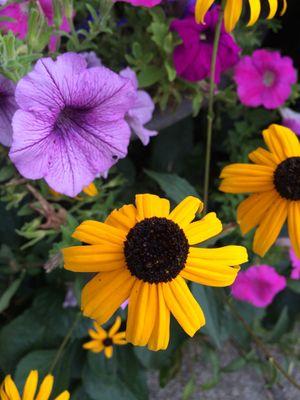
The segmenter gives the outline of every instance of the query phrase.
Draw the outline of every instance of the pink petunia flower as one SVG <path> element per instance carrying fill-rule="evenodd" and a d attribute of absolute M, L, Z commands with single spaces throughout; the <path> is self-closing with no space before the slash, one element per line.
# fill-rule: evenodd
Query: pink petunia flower
<path fill-rule="evenodd" d="M 137 97 L 135 102 L 129 110 L 126 115 L 126 120 L 131 128 L 133 133 L 137 135 L 144 145 L 148 145 L 151 137 L 155 136 L 159 133 L 156 131 L 150 130 L 144 127 L 144 124 L 148 123 L 152 118 L 153 113 L 155 106 L 151 97 L 147 92 L 142 90 L 138 90 L 138 82 L 136 74 L 131 68 L 128 67 L 120 71 L 120 75 L 125 78 L 130 79 L 133 85 L 137 92 Z"/>
<path fill-rule="evenodd" d="M 175 67 L 178 75 L 187 80 L 192 82 L 202 80 L 210 76 L 211 61 L 213 49 L 214 35 L 219 13 L 219 7 L 215 7 L 205 15 L 205 24 L 200 24 L 196 23 L 194 13 L 190 12 L 184 19 L 175 19 L 171 25 L 171 29 L 177 31 L 184 43 L 175 48 L 173 56 Z M 221 33 L 218 53 L 216 67 L 216 74 L 215 79 L 218 84 L 223 72 L 236 65 L 239 59 L 239 55 L 240 49 L 230 34 L 226 33 L 223 25 Z"/>
<path fill-rule="evenodd" d="M 292 61 L 290 57 L 282 57 L 279 52 L 270 51 L 262 49 L 256 51 L 250 56 L 243 57 L 235 68 L 234 78 L 237 85 L 237 91 L 240 101 L 245 105 L 251 107 L 263 106 L 267 109 L 275 109 L 283 105 L 290 95 L 292 90 L 292 85 L 297 82 L 297 73 Z"/>
<path fill-rule="evenodd" d="M 50 58 L 43 58 L 38 61 L 32 72 L 20 80 L 16 89 L 16 100 L 20 108 L 13 117 L 13 141 L 10 153 L 10 158 L 23 176 L 29 179 L 39 179 L 44 178 L 48 185 L 57 192 L 72 197 L 76 196 L 100 174 L 104 173 L 121 158 L 126 157 L 130 136 L 130 129 L 125 119 L 125 115 L 135 102 L 136 98 L 136 92 L 130 80 L 122 77 L 103 66 L 88 69 L 85 59 L 80 55 L 73 53 L 64 53 L 54 61 Z"/>
<path fill-rule="evenodd" d="M 245 271 L 241 271 L 238 275 L 231 289 L 231 293 L 236 299 L 247 302 L 257 307 L 265 307 L 271 304 L 275 296 L 286 287 L 286 280 L 284 276 L 279 275 L 273 267 L 266 265 L 259 265 L 257 266 L 252 266 Z"/>
<path fill-rule="evenodd" d="M 296 255 L 293 249 L 291 247 L 290 252 L 290 258 L 292 266 L 291 278 L 297 280 L 299 280 L 300 278 L 300 260 Z"/>
<path fill-rule="evenodd" d="M 300 113 L 296 112 L 289 108 L 283 108 L 279 110 L 282 117 L 283 118 L 282 123 L 285 126 L 289 128 L 298 135 L 300 136 Z"/>
<path fill-rule="evenodd" d="M 23 39 L 26 37 L 28 29 L 28 11 L 29 1 L 21 1 L 21 2 L 9 4 L 0 11 L 0 17 L 9 17 L 10 20 L 5 21 L 5 20 L 0 21 L 0 30 L 7 32 L 10 30 L 17 36 L 21 39 Z M 50 27 L 53 25 L 54 12 L 53 7 L 52 0 L 38 0 L 38 3 L 42 12 L 43 12 Z M 70 27 L 66 17 L 67 16 L 63 16 L 62 22 L 60 28 L 61 31 L 70 32 Z M 49 46 L 50 50 L 54 51 L 56 47 L 57 37 L 51 35 Z"/>
<path fill-rule="evenodd" d="M 117 2 L 124 2 L 129 3 L 134 6 L 141 6 L 150 8 L 155 6 L 161 3 L 163 1 L 161 0 L 114 0 Z"/>
<path fill-rule="evenodd" d="M 15 99 L 15 84 L 11 81 L 4 77 L 5 76 L 0 75 L 0 136 L 0 143 L 6 146 L 10 146 L 12 141 L 12 118 L 17 108 L 17 105 Z"/>

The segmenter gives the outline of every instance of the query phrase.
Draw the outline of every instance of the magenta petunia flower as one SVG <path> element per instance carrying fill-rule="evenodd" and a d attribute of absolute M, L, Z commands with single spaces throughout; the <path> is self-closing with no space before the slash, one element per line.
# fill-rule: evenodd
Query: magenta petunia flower
<path fill-rule="evenodd" d="M 282 57 L 279 52 L 270 51 L 262 49 L 256 51 L 250 56 L 243 57 L 235 68 L 234 78 L 237 85 L 237 91 L 240 101 L 245 105 L 251 107 L 263 106 L 267 109 L 275 109 L 283 105 L 290 96 L 293 84 L 297 83 L 297 73 L 293 65 L 292 59 L 288 57 Z"/>
<path fill-rule="evenodd" d="M 50 187 L 57 192 L 70 196 L 75 196 L 93 181 L 95 177 L 107 171 L 118 159 L 126 156 L 130 137 L 130 129 L 125 119 L 125 114 L 132 106 L 136 99 L 136 92 L 130 80 L 124 78 L 104 67 L 87 68 L 86 62 L 82 56 L 72 53 L 67 53 L 59 56 L 55 62 L 50 58 L 43 58 L 38 61 L 33 71 L 19 81 L 16 90 L 16 99 L 20 109 L 15 114 L 13 120 L 13 141 L 10 153 L 10 157 L 21 174 L 25 177 L 31 179 L 37 179 L 44 178 Z"/>
<path fill-rule="evenodd" d="M 275 296 L 286 287 L 286 280 L 283 276 L 279 275 L 273 267 L 266 265 L 260 265 L 256 266 L 252 266 L 245 271 L 240 271 L 231 289 L 231 293 L 236 299 L 247 302 L 257 307 L 265 307 L 271 304 Z"/>
<path fill-rule="evenodd" d="M 10 30 L 17 36 L 21 39 L 23 39 L 26 37 L 28 28 L 28 11 L 29 1 L 22 1 L 20 2 L 14 2 L 9 4 L 0 11 L 0 17 L 9 17 L 9 20 L 4 20 L 0 21 L 0 30 L 6 32 Z M 53 25 L 54 12 L 53 7 L 52 0 L 38 0 L 38 3 L 42 12 L 43 12 L 50 27 Z M 62 23 L 59 29 L 66 32 L 70 32 L 70 27 L 66 17 L 63 15 Z M 54 51 L 56 47 L 57 37 L 53 36 L 50 39 L 49 47 L 51 51 Z"/>
<path fill-rule="evenodd" d="M 291 278 L 297 280 L 299 280 L 300 278 L 300 260 L 296 255 L 293 249 L 291 247 L 290 252 L 290 258 L 292 266 Z"/>
<path fill-rule="evenodd" d="M 4 77 L 5 76 L 0 75 L 0 143 L 6 146 L 10 146 L 12 141 L 12 118 L 17 108 L 17 104 L 16 104 L 14 95 L 15 93 L 15 84 L 11 81 Z"/>
<path fill-rule="evenodd" d="M 173 56 L 175 68 L 179 76 L 189 81 L 199 81 L 209 77 L 210 71 L 213 48 L 214 35 L 219 13 L 219 7 L 215 7 L 205 15 L 205 24 L 200 24 L 196 23 L 194 14 L 190 12 L 185 18 L 174 20 L 171 25 L 171 29 L 177 31 L 184 43 L 175 48 Z M 240 49 L 230 34 L 226 33 L 224 27 L 222 27 L 216 67 L 216 82 L 219 82 L 223 72 L 236 65 L 239 59 L 239 55 Z"/>
<path fill-rule="evenodd" d="M 124 2 L 129 3 L 134 6 L 141 6 L 150 8 L 155 6 L 161 3 L 163 1 L 161 0 L 115 0 L 115 2 Z"/>
<path fill-rule="evenodd" d="M 282 122 L 283 125 L 289 128 L 298 135 L 300 136 L 300 113 L 294 111 L 289 108 L 283 108 L 279 110 L 283 119 Z"/>
<path fill-rule="evenodd" d="M 149 145 L 150 137 L 158 135 L 157 131 L 150 130 L 144 127 L 144 124 L 148 123 L 152 118 L 153 113 L 155 106 L 150 96 L 147 92 L 142 90 L 138 90 L 138 82 L 136 74 L 131 68 L 127 67 L 127 68 L 120 71 L 120 75 L 125 78 L 130 79 L 133 85 L 137 92 L 137 97 L 135 102 L 129 110 L 126 115 L 126 120 L 130 126 L 133 132 L 137 135 L 144 145 Z"/>

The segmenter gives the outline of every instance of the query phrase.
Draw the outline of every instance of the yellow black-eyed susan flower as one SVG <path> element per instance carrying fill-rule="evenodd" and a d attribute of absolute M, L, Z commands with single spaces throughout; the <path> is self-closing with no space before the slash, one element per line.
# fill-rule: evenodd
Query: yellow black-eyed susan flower
<path fill-rule="evenodd" d="M 66 269 L 77 272 L 96 272 L 97 274 L 83 289 L 81 306 L 85 315 L 94 319 L 101 325 L 109 319 L 125 300 L 129 299 L 128 316 L 126 330 L 126 340 L 134 344 L 142 346 L 147 345 L 152 350 L 165 349 L 168 345 L 170 316 L 171 312 L 187 334 L 193 336 L 198 329 L 205 324 L 205 318 L 201 309 L 188 288 L 185 279 L 211 286 L 227 286 L 233 283 L 239 270 L 238 265 L 247 261 L 247 250 L 240 246 L 228 246 L 216 249 L 192 247 L 220 233 L 223 226 L 215 213 L 210 213 L 197 222 L 192 222 L 197 212 L 202 210 L 203 206 L 200 200 L 194 197 L 187 197 L 171 213 L 169 201 L 154 195 L 142 194 L 136 196 L 136 205 L 126 205 L 110 214 L 104 223 L 93 221 L 85 221 L 75 230 L 73 237 L 91 246 L 70 247 L 63 250 Z"/>
<path fill-rule="evenodd" d="M 30 372 L 27 378 L 24 386 L 22 395 L 21 396 L 15 384 L 10 375 L 6 376 L 0 387 L 0 400 L 22 400 L 42 400 L 49 400 L 52 390 L 54 381 L 53 375 L 47 375 L 42 382 L 37 392 L 38 380 L 38 370 L 34 370 Z M 70 396 L 69 391 L 65 391 L 53 400 L 69 400 Z"/>
<path fill-rule="evenodd" d="M 237 23 L 241 16 L 244 0 L 226 0 L 225 3 L 224 16 L 224 20 L 225 28 L 227 32 L 231 32 L 235 27 Z M 196 21 L 199 23 L 204 23 L 205 16 L 207 12 L 215 0 L 196 0 L 195 13 Z M 259 17 L 261 12 L 261 6 L 262 0 L 248 0 L 250 8 L 250 18 L 248 24 L 248 26 L 255 24 Z M 270 19 L 274 18 L 278 8 L 278 0 L 268 0 L 269 8 L 269 13 L 267 18 Z M 282 15 L 285 13 L 287 6 L 287 0 L 283 0 L 283 6 L 279 14 Z"/>
<path fill-rule="evenodd" d="M 104 353 L 107 358 L 111 358 L 113 354 L 113 345 L 123 345 L 127 344 L 125 336 L 125 332 L 118 332 L 121 325 L 121 318 L 118 316 L 115 321 L 111 328 L 107 332 L 96 322 L 94 322 L 94 326 L 95 330 L 91 329 L 89 330 L 89 334 L 92 340 L 88 342 L 83 345 L 84 348 L 93 352 L 98 353 L 104 351 Z"/>
<path fill-rule="evenodd" d="M 237 218 L 243 234 L 245 234 L 255 227 L 258 227 L 255 233 L 253 248 L 256 253 L 263 257 L 276 240 L 287 219 L 289 235 L 296 254 L 300 258 L 300 146 L 298 138 L 290 129 L 277 125 L 272 125 L 262 133 L 269 151 L 260 147 L 248 155 L 253 164 L 233 164 L 224 168 L 221 174 L 222 182 L 219 190 L 229 193 L 253 193 L 240 204 L 237 211 Z"/>

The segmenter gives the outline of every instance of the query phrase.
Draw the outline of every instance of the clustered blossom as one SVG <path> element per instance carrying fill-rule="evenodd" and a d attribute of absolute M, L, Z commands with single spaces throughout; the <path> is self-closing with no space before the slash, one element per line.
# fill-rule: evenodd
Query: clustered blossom
<path fill-rule="evenodd" d="M 219 7 L 215 7 L 205 15 L 205 24 L 197 24 L 195 20 L 194 14 L 191 10 L 185 18 L 181 19 L 175 19 L 171 25 L 171 29 L 176 30 L 183 41 L 183 43 L 175 48 L 174 53 L 174 64 L 178 75 L 183 78 L 189 81 L 199 81 L 209 77 L 210 73 L 212 56 L 213 50 L 214 34 L 217 23 L 220 10 Z M 224 26 L 222 26 L 216 65 L 216 72 L 215 79 L 217 83 L 220 82 L 221 74 L 234 66 L 238 62 L 240 49 L 230 34 L 225 32 Z"/>
<path fill-rule="evenodd" d="M 15 91 L 15 84 L 11 81 L 4 77 L 0 75 L 0 143 L 6 146 L 10 146 L 12 141 L 12 128 L 11 124 L 12 118 L 17 108 L 17 104 L 16 104 L 14 95 Z"/>
<path fill-rule="evenodd" d="M 29 7 L 29 1 L 23 1 L 19 2 L 14 2 L 9 4 L 0 11 L 0 17 L 5 19 L 0 20 L 0 30 L 7 32 L 10 30 L 17 36 L 21 39 L 23 39 L 26 37 L 28 29 L 28 21 L 29 15 L 28 11 Z M 38 0 L 37 2 L 49 25 L 49 27 L 53 25 L 54 12 L 53 7 L 52 0 Z M 63 16 L 61 25 L 59 29 L 66 32 L 70 32 L 70 27 L 68 22 L 66 16 Z M 50 40 L 49 46 L 51 51 L 55 50 L 57 38 L 53 35 Z M 5 20 L 8 16 L 9 19 Z"/>
<path fill-rule="evenodd" d="M 49 58 L 43 58 L 38 61 L 32 72 L 20 80 L 16 89 L 16 100 L 20 108 L 15 114 L 13 120 L 13 141 L 10 153 L 10 157 L 21 174 L 25 177 L 31 179 L 39 179 L 44 178 L 50 187 L 59 193 L 74 197 L 85 187 L 89 185 L 99 174 L 105 173 L 117 160 L 126 156 L 130 137 L 130 129 L 125 119 L 125 115 L 135 102 L 136 98 L 136 92 L 130 81 L 102 66 L 88 69 L 86 62 L 82 56 L 72 53 L 66 53 L 58 57 L 56 62 Z"/>
<path fill-rule="evenodd" d="M 266 265 L 257 265 L 249 268 L 245 271 L 241 271 L 238 275 L 236 280 L 232 286 L 231 291 L 232 294 L 236 299 L 247 302 L 256 307 L 265 307 L 271 304 L 275 296 L 286 287 L 286 280 L 283 276 L 279 275 L 273 267 Z"/>
<path fill-rule="evenodd" d="M 297 73 L 294 67 L 291 58 L 287 57 L 282 57 L 280 53 L 276 51 L 270 51 L 262 49 L 256 51 L 250 56 L 246 56 L 241 59 L 235 69 L 234 79 L 237 85 L 237 91 L 240 101 L 245 105 L 249 107 L 255 107 L 262 106 L 268 109 L 275 109 L 283 105 L 290 95 L 292 90 L 292 85 L 297 82 Z"/>

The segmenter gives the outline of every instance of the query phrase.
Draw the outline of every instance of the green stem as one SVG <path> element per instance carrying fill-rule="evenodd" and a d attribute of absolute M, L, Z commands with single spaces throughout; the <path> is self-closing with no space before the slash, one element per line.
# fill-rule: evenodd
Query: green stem
<path fill-rule="evenodd" d="M 230 303 L 225 295 L 224 298 L 230 309 L 232 313 L 241 323 L 259 349 L 264 355 L 267 361 L 275 367 L 293 386 L 300 390 L 300 384 L 294 380 L 294 378 L 287 372 L 285 370 L 281 365 L 274 357 L 269 350 L 262 341 L 252 330 L 252 329 L 236 309 L 234 305 L 231 302 Z"/>
<path fill-rule="evenodd" d="M 206 214 L 208 207 L 208 197 L 210 178 L 211 151 L 212 139 L 213 124 L 214 116 L 214 100 L 215 84 L 216 64 L 218 51 L 221 32 L 224 12 L 222 8 L 219 13 L 214 39 L 213 48 L 212 58 L 210 72 L 210 82 L 208 102 L 207 127 L 207 133 L 206 154 L 205 167 L 204 190 L 204 214 Z"/>
<path fill-rule="evenodd" d="M 53 371 L 56 365 L 61 357 L 63 352 L 69 341 L 71 337 L 73 332 L 79 321 L 81 316 L 81 312 L 77 313 L 73 323 L 68 331 L 61 344 L 58 350 L 50 367 L 49 372 L 50 374 L 54 372 Z"/>

